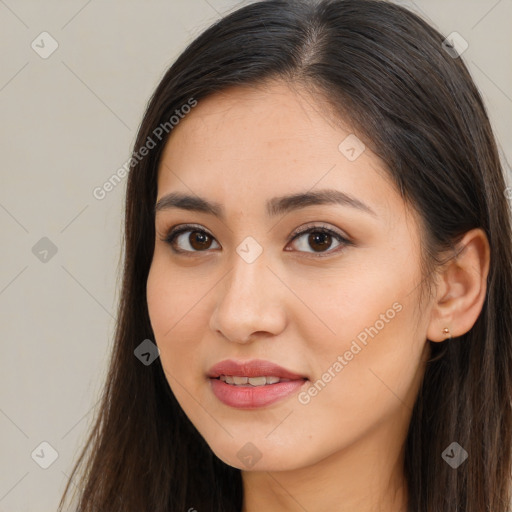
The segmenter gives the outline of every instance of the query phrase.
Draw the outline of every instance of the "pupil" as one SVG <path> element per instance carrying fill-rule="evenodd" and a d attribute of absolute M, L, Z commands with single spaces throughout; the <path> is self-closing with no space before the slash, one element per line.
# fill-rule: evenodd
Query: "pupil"
<path fill-rule="evenodd" d="M 311 233 L 309 237 L 309 242 L 314 249 L 315 249 L 315 245 L 319 245 L 320 246 L 320 250 L 328 248 L 330 245 L 330 240 L 331 236 L 329 234 L 325 233 Z"/>
<path fill-rule="evenodd" d="M 206 243 L 208 239 L 208 235 L 206 233 L 196 232 L 192 232 L 190 236 L 191 240 L 190 242 L 191 246 L 195 249 L 201 250 L 202 249 L 209 248 L 203 245 L 201 245 Z"/>

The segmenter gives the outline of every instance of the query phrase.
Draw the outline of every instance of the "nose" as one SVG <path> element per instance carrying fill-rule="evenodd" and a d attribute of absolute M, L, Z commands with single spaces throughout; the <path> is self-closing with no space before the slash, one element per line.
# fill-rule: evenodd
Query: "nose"
<path fill-rule="evenodd" d="M 209 327 L 212 331 L 220 334 L 227 340 L 236 343 L 245 344 L 263 337 L 276 336 L 286 328 L 286 316 L 284 306 L 286 288 L 267 265 L 266 260 L 262 254 L 255 262 L 249 263 L 236 255 L 234 259 L 234 265 L 225 278 L 215 289 L 216 295 L 215 307 L 210 319 Z"/>

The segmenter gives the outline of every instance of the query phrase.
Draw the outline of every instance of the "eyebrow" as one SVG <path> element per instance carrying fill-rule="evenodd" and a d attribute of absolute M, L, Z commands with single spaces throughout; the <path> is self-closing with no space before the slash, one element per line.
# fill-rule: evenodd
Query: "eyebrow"
<path fill-rule="evenodd" d="M 276 197 L 267 201 L 266 206 L 267 216 L 272 217 L 311 206 L 333 204 L 351 207 L 377 217 L 376 213 L 366 204 L 358 199 L 346 193 L 332 189 L 325 189 L 312 192 L 311 191 Z M 209 214 L 225 220 L 225 215 L 223 206 L 219 203 L 210 201 L 201 197 L 177 192 L 173 192 L 162 197 L 156 204 L 154 208 L 154 213 L 164 210 L 175 208 Z"/>

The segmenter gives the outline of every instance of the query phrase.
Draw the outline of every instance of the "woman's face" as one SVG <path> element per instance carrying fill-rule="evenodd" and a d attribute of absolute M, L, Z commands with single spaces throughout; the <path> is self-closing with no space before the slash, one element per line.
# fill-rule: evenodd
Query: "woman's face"
<path fill-rule="evenodd" d="M 164 151 L 159 170 L 154 257 L 146 285 L 151 323 L 167 380 L 181 407 L 218 457 L 233 466 L 246 470 L 285 470 L 306 467 L 329 457 L 357 453 L 352 448 L 363 445 L 368 456 L 398 452 L 405 436 L 423 370 L 429 314 L 427 303 L 419 310 L 421 233 L 417 221 L 387 177 L 382 162 L 347 129 L 332 126 L 323 107 L 304 93 L 298 94 L 282 83 L 274 83 L 263 89 L 234 88 L 201 101 L 174 129 Z M 170 244 L 164 240 L 174 228 L 185 228 Z M 191 200 L 170 201 L 169 194 L 191 195 Z M 366 458 L 359 449 L 354 468 Z M 214 209 L 196 207 L 206 202 L 216 205 Z M 232 361 L 216 369 L 215 364 Z"/>

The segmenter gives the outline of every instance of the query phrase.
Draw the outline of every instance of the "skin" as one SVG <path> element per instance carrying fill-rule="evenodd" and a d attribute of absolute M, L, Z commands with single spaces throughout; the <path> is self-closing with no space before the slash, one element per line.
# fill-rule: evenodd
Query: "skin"
<path fill-rule="evenodd" d="M 318 100 L 280 81 L 255 88 L 233 88 L 200 101 L 190 114 L 175 127 L 163 153 L 158 175 L 158 200 L 170 192 L 187 192 L 219 203 L 226 209 L 223 221 L 209 214 L 176 209 L 159 210 L 155 219 L 156 235 L 154 255 L 147 283 L 147 297 L 151 323 L 169 385 L 186 414 L 219 458 L 242 471 L 244 490 L 243 512 L 272 511 L 405 511 L 406 493 L 403 470 L 404 442 L 429 350 L 427 338 L 437 343 L 447 338 L 444 327 L 457 337 L 471 328 L 482 308 L 489 262 L 488 240 L 480 229 L 467 233 L 460 245 L 466 249 L 436 276 L 433 295 L 423 302 L 419 302 L 421 223 L 389 179 L 384 164 L 368 147 L 355 161 L 349 161 L 337 147 L 352 131 L 349 124 L 334 123 Z M 255 410 L 241 410 L 224 405 L 213 395 L 206 375 L 211 366 L 224 359 L 267 359 L 309 379 L 300 391 L 306 390 L 331 369 L 331 380 L 307 403 L 300 403 L 297 393 L 274 404 Z M 346 192 L 372 208 L 375 216 L 347 205 L 313 205 L 272 219 L 267 216 L 264 205 L 272 197 L 327 188 Z M 358 335 L 385 315 L 394 303 L 402 307 L 367 343 L 338 373 L 332 366 L 349 348 Z M 327 227 L 351 240 L 339 253 L 340 243 L 329 236 L 323 251 L 308 242 L 308 233 L 291 242 L 295 230 L 303 225 Z M 193 222 L 212 237 L 204 246 L 189 245 L 195 228 L 177 238 L 175 245 L 193 256 L 176 254 L 164 239 L 172 227 Z M 250 235 L 264 250 L 250 265 L 235 250 Z M 236 454 L 249 442 L 262 457 L 251 467 Z"/>

